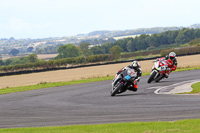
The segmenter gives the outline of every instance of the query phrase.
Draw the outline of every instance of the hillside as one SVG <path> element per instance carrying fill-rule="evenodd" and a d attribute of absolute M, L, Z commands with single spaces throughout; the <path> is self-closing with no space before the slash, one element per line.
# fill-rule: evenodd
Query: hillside
<path fill-rule="evenodd" d="M 8 38 L 10 39 L 5 38 L 1 38 L 0 41 L 0 54 L 7 54 L 14 48 L 18 49 L 21 53 L 26 53 L 28 52 L 27 48 L 32 47 L 33 47 L 33 51 L 40 48 L 50 47 L 54 48 L 57 46 L 59 46 L 65 44 L 72 44 L 77 45 L 82 42 L 87 42 L 91 44 L 92 45 L 100 45 L 109 42 L 114 42 L 115 40 L 124 38 L 129 36 L 133 37 L 142 34 L 148 34 L 161 33 L 167 31 L 172 31 L 181 29 L 186 28 L 193 28 L 195 29 L 200 28 L 200 24 L 196 24 L 186 27 L 160 27 L 146 28 L 142 28 L 126 30 L 116 30 L 112 31 L 106 30 L 98 31 L 94 31 L 87 34 L 81 34 L 73 36 L 59 37 L 53 37 L 37 39 L 32 39 L 28 38 L 22 39 L 16 39 L 13 37 Z M 55 53 L 56 50 L 54 49 L 54 52 L 50 51 L 48 52 L 51 53 Z"/>

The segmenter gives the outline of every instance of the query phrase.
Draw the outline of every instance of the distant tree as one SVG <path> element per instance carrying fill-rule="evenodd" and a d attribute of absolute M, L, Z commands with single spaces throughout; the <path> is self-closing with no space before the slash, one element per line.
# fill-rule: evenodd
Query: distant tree
<path fill-rule="evenodd" d="M 127 39 L 122 39 L 117 41 L 113 44 L 120 46 L 122 49 L 122 51 L 127 52 L 128 52 L 126 45 L 127 43 Z"/>
<path fill-rule="evenodd" d="M 195 38 L 200 38 L 200 29 L 196 29 L 194 32 Z"/>
<path fill-rule="evenodd" d="M 6 59 L 4 63 L 5 65 L 9 65 L 12 61 L 11 59 Z"/>
<path fill-rule="evenodd" d="M 148 39 L 149 46 L 151 46 L 158 47 L 160 44 L 158 34 L 155 34 L 151 35 Z"/>
<path fill-rule="evenodd" d="M 107 42 L 108 40 L 108 43 L 114 43 L 116 40 L 113 38 L 108 38 Z"/>
<path fill-rule="evenodd" d="M 81 51 L 83 55 L 87 56 L 92 55 L 92 53 L 89 49 L 89 47 L 90 43 L 83 42 L 79 44 L 80 48 Z"/>
<path fill-rule="evenodd" d="M 120 55 L 120 52 L 123 50 L 120 46 L 116 45 L 114 46 L 111 48 L 110 47 L 110 52 L 114 57 L 115 59 L 119 59 Z"/>
<path fill-rule="evenodd" d="M 90 43 L 83 42 L 79 44 L 81 51 L 85 51 L 89 49 L 88 48 L 90 44 Z"/>
<path fill-rule="evenodd" d="M 9 52 L 9 56 L 10 55 L 16 56 L 19 52 L 19 50 L 17 49 L 13 49 Z"/>
<path fill-rule="evenodd" d="M 76 57 L 80 55 L 80 52 L 78 48 L 72 44 L 66 44 L 68 45 L 63 45 L 58 48 L 58 53 L 60 54 L 56 57 L 59 58 L 63 58 L 72 57 Z"/>
<path fill-rule="evenodd" d="M 31 63 L 37 62 L 38 59 L 36 54 L 31 54 L 27 57 L 28 59 Z"/>
<path fill-rule="evenodd" d="M 141 35 L 140 36 L 135 38 L 136 48 L 138 50 L 145 50 L 148 46 L 148 42 L 147 41 L 148 35 L 143 34 Z"/>
<path fill-rule="evenodd" d="M 175 40 L 177 44 L 183 44 L 189 42 L 191 40 L 195 39 L 195 37 L 193 33 L 194 33 L 194 30 L 192 29 L 185 28 L 181 30 L 180 30 L 178 35 L 176 39 Z"/>
<path fill-rule="evenodd" d="M 3 54 L 8 54 L 9 53 L 9 49 L 7 47 L 3 47 L 2 55 Z"/>
<path fill-rule="evenodd" d="M 33 49 L 35 49 L 31 46 L 32 47 L 28 47 L 27 50 L 28 52 L 32 52 Z"/>
<path fill-rule="evenodd" d="M 178 31 L 168 31 L 168 34 L 167 35 L 169 44 L 174 44 L 175 42 L 175 40 L 178 35 Z"/>
<path fill-rule="evenodd" d="M 36 48 L 35 54 L 36 53 L 37 54 L 41 54 L 45 53 L 44 48 Z"/>
<path fill-rule="evenodd" d="M 198 38 L 194 38 L 196 39 L 190 41 L 190 42 L 187 43 L 190 45 L 196 45 L 200 44 L 200 39 Z"/>
<path fill-rule="evenodd" d="M 106 53 L 104 49 L 103 48 L 99 46 L 94 46 L 96 47 L 92 47 L 90 50 L 94 55 L 103 54 L 105 54 Z"/>
<path fill-rule="evenodd" d="M 9 40 L 10 41 L 15 41 L 15 38 L 14 37 L 10 37 Z"/>
<path fill-rule="evenodd" d="M 134 39 L 132 38 L 128 38 L 126 45 L 126 49 L 130 52 L 136 51 Z"/>
<path fill-rule="evenodd" d="M 0 67 L 3 63 L 2 56 L 0 53 Z"/>

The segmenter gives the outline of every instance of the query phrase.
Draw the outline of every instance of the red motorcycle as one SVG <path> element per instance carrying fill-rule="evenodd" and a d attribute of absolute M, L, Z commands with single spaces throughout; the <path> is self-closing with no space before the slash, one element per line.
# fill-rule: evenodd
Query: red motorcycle
<path fill-rule="evenodd" d="M 165 74 L 170 72 L 172 70 L 167 66 L 169 66 L 168 62 L 169 63 L 166 59 L 160 58 L 156 60 L 152 68 L 152 70 L 149 78 L 147 82 L 150 83 L 153 81 L 158 82 L 162 79 L 165 78 Z"/>

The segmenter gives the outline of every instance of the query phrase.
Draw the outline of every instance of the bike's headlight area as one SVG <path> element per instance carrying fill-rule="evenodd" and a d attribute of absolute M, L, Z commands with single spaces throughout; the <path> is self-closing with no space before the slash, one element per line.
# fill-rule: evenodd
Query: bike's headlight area
<path fill-rule="evenodd" d="M 131 70 L 128 70 L 127 73 L 129 75 L 131 75 Z"/>
<path fill-rule="evenodd" d="M 166 67 L 164 66 L 160 66 L 160 67 L 156 69 L 160 71 L 165 71 L 166 69 Z"/>

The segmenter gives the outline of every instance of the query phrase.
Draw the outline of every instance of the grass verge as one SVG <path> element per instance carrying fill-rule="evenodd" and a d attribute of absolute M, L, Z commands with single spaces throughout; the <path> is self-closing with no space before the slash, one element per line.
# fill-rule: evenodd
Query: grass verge
<path fill-rule="evenodd" d="M 180 67 L 179 69 L 179 66 L 175 72 L 184 71 L 195 70 L 200 69 L 200 67 L 186 67 L 184 68 Z"/>
<path fill-rule="evenodd" d="M 191 92 L 180 93 L 183 94 L 193 94 L 200 93 L 200 82 L 199 82 L 197 83 L 196 83 L 191 86 L 193 89 Z"/>
<path fill-rule="evenodd" d="M 190 93 L 199 93 L 200 91 L 200 82 L 196 83 L 192 85 L 193 91 Z"/>
<path fill-rule="evenodd" d="M 165 122 L 167 121 L 161 122 L 140 122 L 122 123 L 108 124 L 88 125 L 82 125 L 70 126 L 50 127 L 45 127 L 27 128 L 14 128 L 0 129 L 0 133 L 173 133 L 185 133 L 183 132 L 192 133 L 199 133 L 200 129 L 199 122 L 200 124 L 200 119 L 192 119 L 190 120 L 183 120 L 171 122 Z"/>
<path fill-rule="evenodd" d="M 48 83 L 44 82 L 46 83 L 42 83 L 35 85 L 24 86 L 16 87 L 9 87 L 0 89 L 0 94 L 4 94 L 18 92 L 32 90 L 45 88 L 54 87 L 64 86 L 69 85 L 85 83 L 101 81 L 108 80 L 112 80 L 113 78 L 113 76 L 108 76 L 104 77 L 95 77 L 87 79 L 80 80 L 76 80 L 64 82 L 58 82 Z M 177 72 L 181 71 L 185 71 L 192 70 L 200 69 L 200 67 L 195 67 L 193 68 L 179 68 L 176 70 Z M 141 75 L 146 76 L 144 75 L 148 75 L 151 73 L 144 73 Z"/>

